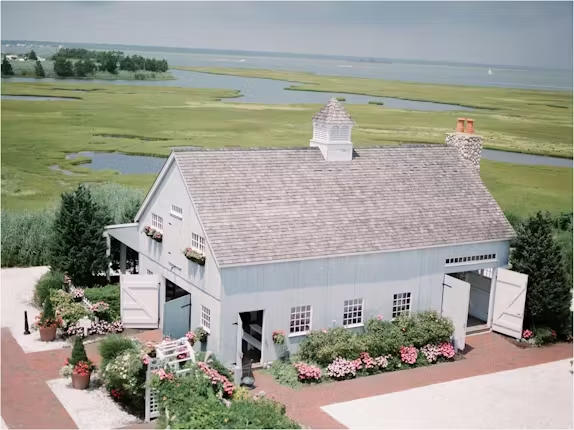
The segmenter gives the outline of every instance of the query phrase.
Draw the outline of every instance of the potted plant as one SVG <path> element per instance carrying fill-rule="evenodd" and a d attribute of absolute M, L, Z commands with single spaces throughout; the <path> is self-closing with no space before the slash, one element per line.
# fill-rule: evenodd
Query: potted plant
<path fill-rule="evenodd" d="M 81 288 L 75 288 L 73 291 L 72 296 L 74 300 L 74 301 L 79 303 L 83 301 L 84 297 L 85 294 L 83 289 Z"/>
<path fill-rule="evenodd" d="M 62 321 L 61 317 L 57 316 L 56 317 L 52 304 L 51 300 L 48 296 L 44 302 L 42 312 L 36 318 L 34 325 L 35 328 L 39 330 L 40 334 L 40 341 L 47 342 L 54 341 L 56 337 L 57 328 L 62 325 Z"/>
<path fill-rule="evenodd" d="M 152 237 L 152 239 L 158 242 L 162 242 L 163 238 L 163 234 L 161 232 L 155 231 Z"/>
<path fill-rule="evenodd" d="M 203 343 L 207 341 L 208 333 L 203 327 L 198 327 L 195 331 L 195 337 L 199 342 Z"/>
<path fill-rule="evenodd" d="M 186 258 L 200 265 L 205 265 L 205 255 L 202 253 L 193 249 L 188 247 L 183 252 Z"/>
<path fill-rule="evenodd" d="M 277 330 L 272 333 L 272 338 L 274 343 L 279 345 L 283 345 L 285 342 L 285 332 L 280 330 Z"/>
<path fill-rule="evenodd" d="M 153 237 L 153 236 L 156 231 L 155 229 L 150 226 L 145 226 L 143 230 L 144 234 L 145 234 L 149 237 Z"/>
<path fill-rule="evenodd" d="M 88 359 L 82 339 L 79 336 L 75 338 L 74 347 L 73 347 L 71 356 L 68 360 L 67 358 L 64 366 L 60 372 L 61 376 L 66 377 L 71 377 L 72 381 L 72 387 L 75 389 L 86 389 L 89 387 L 91 375 L 96 367 L 92 361 Z"/>

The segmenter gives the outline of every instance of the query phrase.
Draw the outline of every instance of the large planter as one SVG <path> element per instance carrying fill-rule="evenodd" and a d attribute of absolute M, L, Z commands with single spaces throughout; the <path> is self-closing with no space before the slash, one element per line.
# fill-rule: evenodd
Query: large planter
<path fill-rule="evenodd" d="M 40 336 L 40 340 L 44 342 L 50 342 L 55 340 L 57 328 L 56 327 L 52 327 L 44 328 L 40 327 L 42 328 L 39 328 Z"/>
<path fill-rule="evenodd" d="M 91 373 L 88 373 L 90 374 L 84 376 L 82 375 L 78 375 L 72 374 L 71 379 L 72 377 L 72 387 L 75 389 L 83 390 L 88 388 L 90 383 Z"/>

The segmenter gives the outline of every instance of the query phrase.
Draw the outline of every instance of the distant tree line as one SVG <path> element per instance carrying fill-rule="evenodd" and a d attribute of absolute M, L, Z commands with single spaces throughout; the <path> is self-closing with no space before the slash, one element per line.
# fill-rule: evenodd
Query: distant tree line
<path fill-rule="evenodd" d="M 54 72 L 61 77 L 85 77 L 101 71 L 116 75 L 122 70 L 133 72 L 143 71 L 158 72 L 166 72 L 169 68 L 167 61 L 141 57 L 136 55 L 126 57 L 122 51 L 92 51 L 80 48 L 62 48 L 50 58 L 54 61 Z"/>

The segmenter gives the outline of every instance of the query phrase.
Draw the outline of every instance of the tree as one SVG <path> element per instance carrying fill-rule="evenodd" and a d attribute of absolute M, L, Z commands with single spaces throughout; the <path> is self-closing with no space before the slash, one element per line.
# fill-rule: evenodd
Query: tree
<path fill-rule="evenodd" d="M 57 57 L 55 61 L 53 66 L 55 74 L 61 77 L 69 77 L 74 76 L 73 66 L 70 60 L 68 60 L 62 57 Z"/>
<path fill-rule="evenodd" d="M 37 61 L 38 59 L 38 58 L 34 50 L 31 50 L 30 53 L 27 54 L 27 58 L 30 60 Z"/>
<path fill-rule="evenodd" d="M 50 264 L 53 270 L 60 270 L 68 273 L 76 286 L 91 287 L 101 283 L 101 275 L 108 269 L 109 263 L 106 240 L 103 235 L 105 225 L 111 224 L 112 220 L 107 214 L 104 208 L 93 201 L 89 188 L 81 185 L 73 192 L 62 194 L 61 203 L 56 213 L 54 224 L 53 237 L 51 243 L 49 255 Z"/>
<path fill-rule="evenodd" d="M 45 77 L 45 72 L 43 67 L 40 61 L 36 61 L 35 68 L 35 73 L 37 77 Z"/>
<path fill-rule="evenodd" d="M 5 55 L 4 57 L 1 66 L 1 73 L 2 75 L 9 76 L 14 75 L 14 72 L 11 64 L 7 59 Z"/>
<path fill-rule="evenodd" d="M 88 359 L 84 344 L 80 336 L 76 336 L 74 340 L 74 344 L 69 362 L 70 365 L 75 366 L 78 362 L 82 361 L 84 362 L 88 362 Z"/>
<path fill-rule="evenodd" d="M 568 330 L 571 319 L 572 288 L 568 283 L 562 260 L 561 250 L 559 245 L 553 236 L 552 219 L 539 211 L 536 215 L 525 220 L 518 226 L 516 239 L 513 244 L 513 251 L 511 257 L 512 269 L 529 276 L 526 303 L 525 327 L 539 327 L 544 326 L 561 331 Z"/>
<path fill-rule="evenodd" d="M 86 60 L 81 60 L 77 61 L 74 65 L 74 72 L 76 76 L 81 77 L 85 77 L 89 75 L 93 75 L 96 70 L 96 66 L 94 62 L 88 59 Z"/>

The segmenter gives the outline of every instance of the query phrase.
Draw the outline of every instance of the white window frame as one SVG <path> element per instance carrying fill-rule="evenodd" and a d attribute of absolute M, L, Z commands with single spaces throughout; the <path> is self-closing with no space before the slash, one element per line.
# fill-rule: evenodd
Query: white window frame
<path fill-rule="evenodd" d="M 306 335 L 312 330 L 312 305 L 301 305 L 297 306 L 291 307 L 290 313 L 289 332 L 289 337 L 299 336 Z M 306 330 L 295 330 L 298 329 L 305 328 L 306 325 Z M 308 318 L 308 324 L 305 324 L 305 322 Z"/>
<path fill-rule="evenodd" d="M 479 269 L 478 272 L 481 276 L 486 277 L 484 278 L 492 279 L 494 275 L 494 268 L 485 268 L 483 269 Z"/>
<path fill-rule="evenodd" d="M 158 231 L 163 232 L 163 218 L 160 216 L 156 214 L 152 213 L 151 224 L 152 228 L 153 228 Z"/>
<path fill-rule="evenodd" d="M 199 253 L 205 254 L 205 238 L 198 234 L 194 233 L 192 233 L 192 239 L 191 248 L 196 251 L 201 252 Z"/>
<path fill-rule="evenodd" d="M 181 220 L 183 219 L 183 209 L 180 207 L 176 205 L 172 204 L 171 207 L 170 211 L 170 215 Z"/>
<path fill-rule="evenodd" d="M 412 306 L 412 292 L 402 292 L 400 293 L 396 293 L 393 295 L 392 316 L 393 319 L 401 315 L 411 316 Z"/>
<path fill-rule="evenodd" d="M 210 309 L 203 305 L 201 305 L 201 309 L 200 322 L 201 326 L 206 332 L 210 333 L 211 316 Z"/>
<path fill-rule="evenodd" d="M 361 297 L 360 299 L 353 299 L 345 300 L 344 302 L 343 317 L 342 321 L 345 328 L 349 328 L 360 327 L 364 326 L 364 301 Z M 359 320 L 355 322 L 351 322 L 354 320 Z"/>
<path fill-rule="evenodd" d="M 493 262 L 497 261 L 497 257 L 494 253 L 492 254 L 487 254 L 471 256 L 467 256 L 447 258 L 445 261 L 445 266 L 451 267 L 452 266 L 464 265 L 482 263 L 486 263 Z"/>

